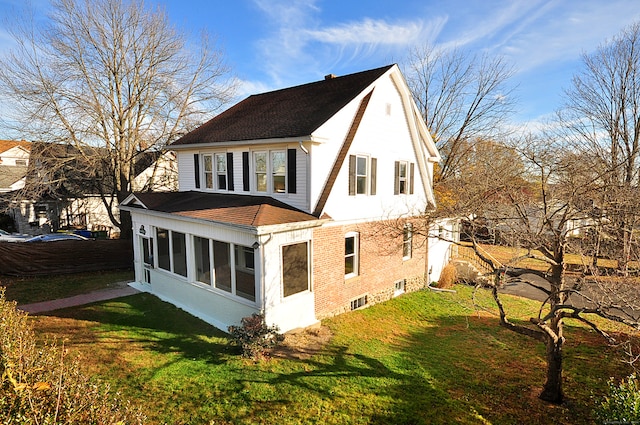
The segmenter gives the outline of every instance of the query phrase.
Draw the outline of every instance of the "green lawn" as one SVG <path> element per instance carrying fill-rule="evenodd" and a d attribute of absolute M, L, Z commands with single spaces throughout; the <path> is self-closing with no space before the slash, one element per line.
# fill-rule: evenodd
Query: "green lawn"
<path fill-rule="evenodd" d="M 456 294 L 420 291 L 362 310 L 339 316 L 323 322 L 333 335 L 329 343 L 315 356 L 301 359 L 274 358 L 256 363 L 241 358 L 225 334 L 147 293 L 87 306 L 59 311 L 33 318 L 39 332 L 65 340 L 65 347 L 80 354 L 87 371 L 108 381 L 127 398 L 142 405 L 151 423 L 188 424 L 448 424 L 454 423 L 481 424 L 592 424 L 591 412 L 595 397 L 601 395 L 609 376 L 621 377 L 629 373 L 623 363 L 620 349 L 609 347 L 592 332 L 582 327 L 568 325 L 565 369 L 567 402 L 562 406 L 551 406 L 536 398 L 544 379 L 544 348 L 533 341 L 500 328 L 496 316 L 471 306 L 471 288 L 458 286 Z M 536 303 L 510 297 L 506 303 L 523 317 L 536 310 Z M 479 301 L 489 307 L 486 295 Z"/>
<path fill-rule="evenodd" d="M 20 304 L 26 304 L 68 297 L 111 287 L 122 282 L 129 282 L 133 280 L 134 274 L 132 270 L 115 270 L 117 271 L 89 272 L 75 274 L 48 276 L 18 277 L 4 276 L 0 275 L 0 286 L 6 287 L 6 299 L 16 301 Z"/>

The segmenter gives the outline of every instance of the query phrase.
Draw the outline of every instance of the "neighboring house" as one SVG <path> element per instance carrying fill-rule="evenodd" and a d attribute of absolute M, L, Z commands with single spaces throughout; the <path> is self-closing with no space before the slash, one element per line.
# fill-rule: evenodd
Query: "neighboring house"
<path fill-rule="evenodd" d="M 28 234 L 37 234 L 64 229 L 84 229 L 104 232 L 110 236 L 116 236 L 119 230 L 110 220 L 108 210 L 94 186 L 92 173 L 95 169 L 84 161 L 75 148 L 65 145 L 37 142 L 12 142 L 20 145 L 5 152 L 0 152 L 0 192 L 5 192 L 2 201 L 18 232 Z M 161 153 L 156 152 L 140 154 L 136 167 L 136 177 L 133 182 L 133 190 L 138 191 L 157 190 L 177 190 L 177 175 L 175 154 L 169 151 Z M 118 217 L 117 199 L 109 198 L 112 213 Z M 4 181 L 12 181 L 16 179 L 17 183 L 5 188 Z M 5 145 L 0 140 L 0 150 Z M 20 165 L 3 165 L 8 163 Z"/>
<path fill-rule="evenodd" d="M 28 164 L 30 152 L 30 142 L 24 141 L 20 141 L 0 140 L 0 193 L 5 193 L 21 189 L 25 183 L 25 176 Z"/>
<path fill-rule="evenodd" d="M 440 157 L 398 67 L 394 65 L 340 77 L 329 75 L 322 81 L 251 96 L 168 146 L 178 154 L 179 193 L 133 193 L 119 207 L 131 212 L 133 219 L 136 287 L 154 294 L 224 330 L 253 313 L 264 313 L 267 323 L 278 325 L 283 332 L 316 324 L 319 320 L 424 287 L 428 276 L 427 243 L 411 233 L 411 223 L 404 218 L 435 207 L 432 185 L 433 167 Z M 432 260 L 441 265 L 442 258 Z"/>

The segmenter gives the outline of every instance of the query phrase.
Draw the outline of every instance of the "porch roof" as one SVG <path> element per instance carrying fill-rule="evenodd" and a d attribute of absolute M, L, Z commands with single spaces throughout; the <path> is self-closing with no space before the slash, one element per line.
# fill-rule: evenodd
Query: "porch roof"
<path fill-rule="evenodd" d="M 267 196 L 256 196 L 185 191 L 186 192 L 142 192 L 132 194 L 129 200 L 125 200 L 123 206 L 140 208 L 187 217 L 230 224 L 256 227 L 318 220 L 319 219 L 303 211 Z"/>

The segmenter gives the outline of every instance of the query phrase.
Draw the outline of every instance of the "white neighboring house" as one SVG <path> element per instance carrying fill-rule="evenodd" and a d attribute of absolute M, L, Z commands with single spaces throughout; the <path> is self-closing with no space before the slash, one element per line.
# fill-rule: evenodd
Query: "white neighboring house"
<path fill-rule="evenodd" d="M 38 169 L 40 163 L 46 164 L 48 155 L 59 155 L 68 148 L 63 145 L 46 144 L 41 142 L 9 141 L 0 140 L 0 193 L 5 193 L 4 204 L 8 206 L 8 213 L 15 223 L 17 232 L 28 234 L 38 234 L 52 230 L 77 228 L 92 231 L 102 231 L 111 236 L 117 236 L 119 229 L 111 222 L 107 209 L 99 195 L 87 189 L 82 173 L 71 173 L 76 177 L 62 178 L 58 177 L 50 192 L 33 199 L 26 199 L 16 195 L 17 191 L 23 188 L 28 179 L 43 179 Z M 174 152 L 166 151 L 161 153 L 150 153 L 143 155 L 137 165 L 140 169 L 132 183 L 133 191 L 168 191 L 177 189 L 177 166 Z M 120 214 L 115 198 L 111 200 L 111 211 L 116 217 Z M 29 168 L 30 160 L 34 161 Z"/>
<path fill-rule="evenodd" d="M 30 150 L 30 143 L 26 141 L 20 141 L 0 140 L 0 193 L 5 193 L 18 190 L 24 187 L 25 181 L 25 176 L 29 160 Z"/>
<path fill-rule="evenodd" d="M 440 158 L 397 64 L 341 77 L 329 75 L 320 81 L 249 97 L 168 146 L 177 153 L 179 192 L 131 194 L 119 207 L 132 213 L 136 278 L 133 285 L 170 302 L 223 330 L 255 312 L 264 314 L 267 322 L 278 326 L 283 332 L 316 324 L 320 319 L 366 306 L 425 286 L 430 263 L 441 265 L 448 250 L 439 248 L 427 256 L 425 240 L 415 241 L 409 218 L 435 206 L 432 186 L 434 165 Z M 398 220 L 406 225 L 390 228 L 390 220 Z"/>

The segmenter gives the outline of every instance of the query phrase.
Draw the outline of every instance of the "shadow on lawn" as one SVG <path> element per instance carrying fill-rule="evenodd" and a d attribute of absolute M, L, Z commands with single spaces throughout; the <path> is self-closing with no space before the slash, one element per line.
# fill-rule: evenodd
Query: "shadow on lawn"
<path fill-rule="evenodd" d="M 174 306 L 151 295 L 142 293 L 126 297 L 79 307 L 57 310 L 42 315 L 45 316 L 99 323 L 100 327 L 93 326 L 91 332 L 73 332 L 68 342 L 79 345 L 102 343 L 119 346 L 121 350 L 127 343 L 140 345 L 144 348 L 152 350 L 162 354 L 175 353 L 181 357 L 196 360 L 202 360 L 212 364 L 220 364 L 235 349 L 227 343 L 227 334 Z"/>

